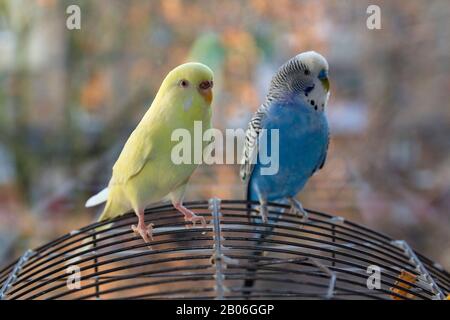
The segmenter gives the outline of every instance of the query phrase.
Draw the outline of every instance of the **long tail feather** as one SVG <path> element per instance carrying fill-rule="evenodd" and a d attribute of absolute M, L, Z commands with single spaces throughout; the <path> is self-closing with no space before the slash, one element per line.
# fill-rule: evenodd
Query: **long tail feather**
<path fill-rule="evenodd" d="M 105 202 L 107 200 L 109 191 L 108 188 L 104 188 L 103 190 L 88 199 L 85 205 L 85 207 L 91 207 L 96 206 L 100 204 Z"/>
<path fill-rule="evenodd" d="M 256 236 L 257 240 L 255 246 L 256 248 L 260 248 L 268 237 L 270 237 L 278 221 L 282 214 L 283 209 L 271 209 L 277 212 L 276 216 L 268 217 L 268 220 L 271 225 L 267 227 L 263 227 L 263 232 L 257 234 Z M 244 280 L 244 294 L 248 299 L 255 284 L 255 278 L 257 270 L 258 259 L 263 255 L 263 251 L 255 250 L 253 254 L 255 259 L 253 263 L 255 264 L 255 268 L 248 268 L 247 271 L 248 278 Z M 262 223 L 261 217 L 257 216 L 258 217 L 252 216 L 251 217 L 252 205 L 247 205 L 248 218 L 250 223 Z M 250 201 L 252 200 L 255 201 L 254 196 L 248 187 L 247 194 L 247 200 Z M 275 201 L 281 204 L 286 204 L 285 200 Z"/>

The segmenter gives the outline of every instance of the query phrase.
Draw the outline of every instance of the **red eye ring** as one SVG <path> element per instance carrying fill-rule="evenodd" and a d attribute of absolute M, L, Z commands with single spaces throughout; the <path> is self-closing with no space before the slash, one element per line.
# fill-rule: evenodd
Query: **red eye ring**
<path fill-rule="evenodd" d="M 183 88 L 185 88 L 189 86 L 189 82 L 187 80 L 183 79 L 179 81 L 179 86 Z"/>

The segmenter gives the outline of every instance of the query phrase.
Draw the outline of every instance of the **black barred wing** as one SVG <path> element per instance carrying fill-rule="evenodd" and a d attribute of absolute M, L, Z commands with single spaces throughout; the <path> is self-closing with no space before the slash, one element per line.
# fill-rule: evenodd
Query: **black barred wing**
<path fill-rule="evenodd" d="M 247 128 L 246 134 L 246 138 L 244 146 L 243 157 L 240 172 L 241 180 L 245 181 L 248 179 L 252 172 L 257 157 L 258 151 L 258 140 L 262 127 L 262 122 L 266 114 L 267 109 L 267 105 L 263 103 L 253 116 Z"/>

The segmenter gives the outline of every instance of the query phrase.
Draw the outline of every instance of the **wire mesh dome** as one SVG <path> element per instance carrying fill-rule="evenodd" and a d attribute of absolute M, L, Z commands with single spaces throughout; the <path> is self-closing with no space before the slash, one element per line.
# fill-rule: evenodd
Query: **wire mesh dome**
<path fill-rule="evenodd" d="M 290 213 L 286 205 L 269 204 L 269 218 L 282 212 L 277 224 L 252 222 L 248 217 L 249 202 L 211 199 L 207 201 L 190 202 L 185 205 L 206 218 L 209 225 L 190 227 L 170 204 L 156 205 L 146 210 L 146 221 L 155 223 L 154 238 L 150 248 L 130 230 L 130 225 L 136 222 L 136 216 L 131 213 L 114 220 L 112 225 L 108 223 L 96 223 L 70 233 L 34 250 L 29 250 L 21 257 L 0 271 L 0 294 L 2 299 L 163 299 L 168 298 L 191 299 L 253 299 L 276 298 L 339 299 L 446 299 L 450 290 L 450 275 L 442 267 L 416 252 L 405 241 L 396 241 L 384 235 L 339 217 L 308 210 L 308 219 Z M 369 277 L 376 268 L 381 271 L 380 286 L 372 289 L 368 285 Z M 257 209 L 251 208 L 252 215 L 258 215 Z M 74 282 L 74 275 L 79 275 L 78 282 Z"/>

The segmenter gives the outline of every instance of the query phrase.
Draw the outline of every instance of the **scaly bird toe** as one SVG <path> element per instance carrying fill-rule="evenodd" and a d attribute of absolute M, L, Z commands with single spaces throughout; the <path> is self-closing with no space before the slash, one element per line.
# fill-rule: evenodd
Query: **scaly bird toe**
<path fill-rule="evenodd" d="M 202 227 L 206 227 L 206 221 L 204 217 L 202 216 L 198 216 L 192 213 L 192 215 L 185 215 L 185 221 L 188 222 L 192 222 L 193 226 L 194 227 L 195 227 L 197 222 L 200 221 L 202 226 Z"/>
<path fill-rule="evenodd" d="M 153 228 L 154 224 L 152 223 L 151 223 L 147 225 L 148 226 L 138 224 L 138 226 L 132 225 L 132 229 L 134 233 L 141 236 L 146 243 L 149 243 L 151 239 L 152 241 L 153 239 Z"/>
<path fill-rule="evenodd" d="M 198 216 L 193 212 L 182 205 L 182 203 L 178 202 L 173 202 L 174 207 L 180 212 L 184 215 L 184 220 L 187 222 L 192 222 L 193 224 L 193 226 L 195 226 L 197 221 L 200 221 L 203 227 L 206 227 L 206 221 L 204 217 L 200 216 Z"/>
<path fill-rule="evenodd" d="M 303 207 L 299 201 L 293 198 L 290 198 L 289 200 L 291 207 L 290 211 L 292 214 L 296 214 L 297 216 L 301 217 L 302 222 L 306 222 L 308 219 L 308 214 L 303 208 Z"/>

